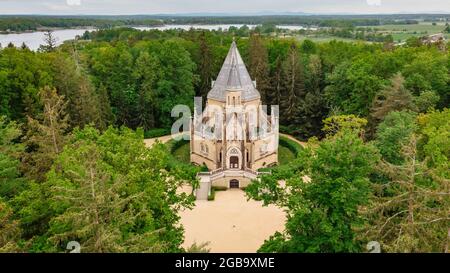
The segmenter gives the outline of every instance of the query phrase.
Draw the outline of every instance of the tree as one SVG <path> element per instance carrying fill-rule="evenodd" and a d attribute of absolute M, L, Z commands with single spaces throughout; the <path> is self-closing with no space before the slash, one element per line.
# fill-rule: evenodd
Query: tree
<path fill-rule="evenodd" d="M 268 97 L 269 83 L 269 73 L 268 54 L 266 46 L 265 46 L 261 37 L 259 34 L 253 34 L 250 36 L 249 47 L 249 64 L 248 64 L 250 76 L 256 81 L 258 90 L 259 90 L 261 95 L 263 104 L 267 105 L 268 101 Z"/>
<path fill-rule="evenodd" d="M 445 108 L 441 111 L 432 111 L 427 114 L 419 114 L 418 121 L 419 129 L 422 136 L 421 141 L 419 145 L 424 157 L 428 158 L 429 164 L 438 172 L 440 176 L 450 179 L 450 139 L 449 135 L 450 129 L 450 109 Z"/>
<path fill-rule="evenodd" d="M 32 183 L 29 189 L 21 193 L 14 201 L 21 219 L 21 224 L 27 232 L 24 237 L 31 240 L 30 249 L 40 252 L 64 252 L 68 242 L 74 240 L 80 242 L 83 252 L 180 252 L 183 239 L 183 230 L 179 223 L 179 210 L 193 207 L 194 197 L 176 190 L 185 183 L 195 185 L 197 168 L 187 169 L 174 165 L 166 146 L 157 143 L 150 150 L 144 146 L 142 129 L 136 132 L 126 128 L 117 129 L 109 128 L 103 133 L 87 125 L 83 130 L 76 129 L 64 149 L 55 160 L 45 182 L 40 184 Z"/>
<path fill-rule="evenodd" d="M 61 168 L 52 170 L 49 180 L 55 191 L 55 198 L 68 207 L 66 211 L 52 220 L 50 231 L 53 235 L 49 239 L 54 242 L 66 241 L 73 237 L 81 240 L 87 251 L 97 252 L 126 251 L 175 251 L 182 242 L 182 232 L 175 226 L 178 220 L 177 211 L 183 207 L 190 207 L 193 199 L 185 194 L 176 194 L 176 188 L 186 181 L 181 179 L 187 175 L 168 170 L 169 159 L 167 151 L 161 146 L 157 145 L 151 150 L 146 149 L 142 141 L 142 132 L 135 133 L 127 129 L 118 130 L 108 129 L 102 136 L 88 128 L 75 134 L 75 140 L 59 157 L 57 163 Z M 116 152 L 116 156 L 110 157 L 112 149 Z"/>
<path fill-rule="evenodd" d="M 0 252 L 8 252 L 8 253 L 21 251 L 17 243 L 20 238 L 21 232 L 18 223 L 18 221 L 13 219 L 13 212 L 11 208 L 0 198 Z"/>
<path fill-rule="evenodd" d="M 16 120 L 24 123 L 27 115 L 36 115 L 40 110 L 38 102 L 38 90 L 44 86 L 52 84 L 51 71 L 50 66 L 42 55 L 28 50 L 21 50 L 14 48 L 5 48 L 0 53 L 0 115 L 5 115 L 12 120 Z"/>
<path fill-rule="evenodd" d="M 329 108 L 338 108 L 342 110 L 344 114 L 352 114 L 366 116 L 368 115 L 371 104 L 381 88 L 383 81 L 379 76 L 374 73 L 372 65 L 364 58 L 359 58 L 352 62 L 343 62 L 337 66 L 331 74 L 327 78 L 327 86 L 325 89 L 325 93 L 328 103 Z"/>
<path fill-rule="evenodd" d="M 333 116 L 326 118 L 323 122 L 324 126 L 322 130 L 326 133 L 327 137 L 331 137 L 345 133 L 348 131 L 364 134 L 364 128 L 367 124 L 367 120 L 363 118 L 356 117 L 355 115 L 339 115 L 337 116 Z"/>
<path fill-rule="evenodd" d="M 158 95 L 156 92 L 157 88 L 156 83 L 161 77 L 160 72 L 160 66 L 158 60 L 155 56 L 151 55 L 146 52 L 142 52 L 136 61 L 136 69 L 134 72 L 134 76 L 136 79 L 138 87 L 138 94 L 137 117 L 138 121 L 137 124 L 145 130 L 155 128 L 156 120 L 156 113 L 155 108 L 157 108 L 156 100 Z"/>
<path fill-rule="evenodd" d="M 158 104 L 158 127 L 168 127 L 172 125 L 173 121 L 170 114 L 174 106 L 178 104 L 182 104 L 192 106 L 193 104 L 192 98 L 195 94 L 194 87 L 194 72 L 196 68 L 195 64 L 191 59 L 189 54 L 182 46 L 179 42 L 168 40 L 155 48 L 155 53 L 161 65 L 161 72 L 164 76 L 157 82 Z"/>
<path fill-rule="evenodd" d="M 6 118 L 0 115 L 0 198 L 3 198 L 7 200 L 14 196 L 24 189 L 25 185 L 24 181 L 21 177 L 19 169 L 20 163 L 19 159 L 23 149 L 23 145 L 19 143 L 15 143 L 19 138 L 21 134 L 21 131 L 15 122 L 7 122 Z"/>
<path fill-rule="evenodd" d="M 68 126 L 68 117 L 65 112 L 66 104 L 64 97 L 57 94 L 56 90 L 46 87 L 40 90 L 39 94 L 43 109 L 42 115 L 36 118 L 28 117 L 27 131 L 24 139 L 27 147 L 27 152 L 24 156 L 23 161 L 23 170 L 29 178 L 39 181 L 44 181 L 46 172 L 48 171 L 57 155 L 61 152 L 66 140 L 66 130 Z"/>
<path fill-rule="evenodd" d="M 158 251 L 163 247 L 157 243 L 153 244 L 147 244 L 155 240 L 158 231 L 150 230 L 150 224 L 152 220 L 151 212 L 144 202 L 143 197 L 143 191 L 124 195 L 128 183 L 122 176 L 113 176 L 108 170 L 108 165 L 102 162 L 100 149 L 94 144 L 81 144 L 69 147 L 59 156 L 58 161 L 63 171 L 53 170 L 49 173 L 49 181 L 52 185 L 53 197 L 56 203 L 66 207 L 65 211 L 51 220 L 49 232 L 52 236 L 48 239 L 55 245 L 64 247 L 64 244 L 71 240 L 75 240 L 82 244 L 82 252 L 121 252 L 129 250 L 152 252 Z M 143 224 L 144 228 L 138 226 L 139 221 Z M 134 228 L 143 231 L 135 233 Z M 126 235 L 122 230 L 126 231 Z"/>
<path fill-rule="evenodd" d="M 277 179 L 270 179 L 264 178 L 260 181 L 253 182 L 247 189 L 247 193 L 253 198 L 262 199 L 265 204 L 273 203 L 285 209 L 288 215 L 284 233 L 278 232 L 266 240 L 258 252 L 358 252 L 362 250 L 362 241 L 358 238 L 357 228 L 361 227 L 364 222 L 359 212 L 360 207 L 366 204 L 370 193 L 370 182 L 368 178 L 379 158 L 376 150 L 371 144 L 366 144 L 358 137 L 356 132 L 346 130 L 341 134 L 322 141 L 316 149 L 309 148 L 303 151 L 299 160 L 302 166 L 291 178 L 287 179 L 285 188 L 278 184 Z M 308 175 L 310 179 L 302 179 L 303 175 Z"/>
<path fill-rule="evenodd" d="M 380 171 L 388 176 L 389 183 L 374 184 L 376 194 L 369 207 L 368 213 L 370 221 L 367 229 L 368 239 L 380 242 L 383 250 L 389 252 L 430 252 L 443 251 L 448 243 L 447 239 L 450 204 L 450 179 L 440 176 L 427 166 L 427 159 L 420 160 L 417 147 L 418 138 L 416 134 L 412 134 L 408 141 L 403 145 L 401 153 L 403 160 L 403 164 L 391 164 L 385 161 L 381 162 L 379 167 Z"/>
<path fill-rule="evenodd" d="M 199 36 L 198 40 L 199 46 L 198 66 L 199 80 L 199 94 L 204 98 L 206 98 L 207 94 L 211 88 L 211 81 L 214 76 L 213 73 L 214 72 L 213 67 L 213 53 L 205 31 L 203 31 Z"/>
<path fill-rule="evenodd" d="M 274 66 L 275 66 L 272 73 L 271 74 L 270 78 L 271 86 L 270 90 L 267 95 L 267 99 L 269 104 L 272 105 L 281 105 L 282 97 L 284 93 L 285 83 L 283 77 L 283 61 L 281 57 L 277 56 Z"/>
<path fill-rule="evenodd" d="M 54 85 L 60 95 L 64 96 L 67 101 L 67 112 L 69 116 L 69 123 L 72 128 L 77 126 L 82 127 L 90 123 L 94 124 L 99 128 L 106 128 L 107 124 L 102 118 L 101 111 L 101 104 L 108 103 L 108 101 L 101 101 L 90 81 L 73 60 L 60 53 L 55 53 L 52 57 L 52 67 L 54 75 Z"/>
<path fill-rule="evenodd" d="M 383 157 L 383 159 L 390 163 L 399 164 L 404 160 L 401 154 L 401 149 L 409 139 L 412 133 L 416 132 L 417 126 L 415 121 L 416 119 L 416 113 L 405 111 L 397 112 L 399 111 L 391 111 L 384 119 L 377 128 L 375 144 Z"/>
<path fill-rule="evenodd" d="M 56 37 L 54 37 L 53 32 L 54 31 L 49 30 L 44 33 L 44 40 L 43 40 L 45 44 L 40 46 L 40 51 L 49 52 L 51 52 L 55 50 L 57 46 L 57 41 L 58 41 Z"/>
<path fill-rule="evenodd" d="M 416 106 L 418 110 L 418 111 L 423 113 L 434 109 L 437 105 L 440 100 L 440 98 L 435 91 L 431 91 L 429 90 L 421 93 L 418 97 L 414 97 L 413 101 Z"/>
<path fill-rule="evenodd" d="M 450 99 L 449 85 L 450 77 L 448 71 L 448 57 L 440 52 L 435 50 L 428 50 L 428 51 L 416 53 L 414 58 L 404 66 L 401 72 L 405 79 L 405 86 L 412 94 L 417 96 L 426 91 L 435 91 L 440 98 L 438 105 L 440 107 L 445 107 L 449 105 Z"/>
<path fill-rule="evenodd" d="M 284 99 L 281 100 L 281 105 L 284 110 L 284 113 L 282 113 L 282 118 L 284 119 L 284 123 L 288 123 L 292 122 L 297 114 L 298 106 L 301 99 L 304 95 L 305 89 L 305 81 L 303 64 L 302 64 L 296 43 L 292 42 L 286 59 L 283 68 L 286 87 L 284 95 Z"/>
<path fill-rule="evenodd" d="M 373 102 L 370 115 L 370 120 L 371 128 L 370 132 L 372 136 L 374 129 L 391 111 L 412 110 L 416 110 L 411 93 L 404 87 L 404 78 L 398 73 L 391 81 L 391 85 L 383 89 L 376 97 Z"/>
<path fill-rule="evenodd" d="M 305 95 L 301 100 L 298 107 L 298 113 L 295 119 L 295 123 L 302 136 L 306 138 L 314 136 L 321 136 L 322 121 L 326 115 L 327 111 L 325 97 L 323 91 L 323 83 L 324 77 L 320 58 L 316 55 L 311 55 L 308 67 L 308 88 L 306 88 Z"/>

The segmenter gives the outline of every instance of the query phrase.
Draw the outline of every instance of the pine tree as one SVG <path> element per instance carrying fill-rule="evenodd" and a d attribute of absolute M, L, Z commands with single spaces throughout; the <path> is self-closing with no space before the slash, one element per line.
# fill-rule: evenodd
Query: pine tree
<path fill-rule="evenodd" d="M 99 109 L 102 121 L 105 126 L 105 128 L 98 128 L 101 129 L 106 129 L 106 127 L 115 123 L 115 119 L 111 106 L 110 101 L 106 87 L 102 84 L 100 84 L 100 85 L 97 89 L 99 105 Z"/>
<path fill-rule="evenodd" d="M 64 96 L 67 101 L 67 112 L 69 116 L 69 123 L 71 127 L 83 127 L 88 124 L 92 123 L 98 128 L 106 128 L 106 122 L 102 118 L 101 109 L 99 97 L 90 81 L 80 68 L 73 60 L 67 58 L 61 54 L 55 54 L 53 62 L 54 84 L 60 95 Z"/>
<path fill-rule="evenodd" d="M 269 102 L 268 96 L 269 88 L 269 73 L 268 54 L 266 46 L 264 44 L 263 40 L 259 34 L 252 34 L 250 38 L 249 53 L 249 72 L 252 78 L 252 79 L 256 80 L 257 88 L 261 95 L 262 103 L 267 105 Z"/>
<path fill-rule="evenodd" d="M 54 181 L 55 185 L 52 190 L 54 191 L 54 199 L 67 205 L 67 211 L 53 219 L 50 224 L 53 235 L 48 239 L 57 245 L 72 240 L 77 240 L 82 246 L 81 252 L 93 252 L 97 253 L 110 252 L 125 252 L 129 246 L 135 250 L 149 252 L 158 250 L 158 245 L 148 245 L 144 243 L 151 238 L 153 232 L 137 235 L 130 233 L 124 238 L 121 229 L 133 224 L 137 218 L 150 213 L 144 204 L 141 208 L 134 207 L 132 201 L 142 199 L 143 192 L 124 196 L 127 187 L 126 179 L 120 176 L 112 177 L 108 171 L 108 166 L 102 162 L 99 148 L 92 144 L 78 146 L 63 155 L 59 160 L 61 166 L 67 173 L 52 171 L 49 175 L 49 180 Z M 62 183 L 62 178 L 72 183 L 73 187 L 67 187 Z M 139 248 L 140 245 L 146 245 L 145 248 Z"/>
<path fill-rule="evenodd" d="M 42 51 L 46 52 L 50 52 L 55 51 L 55 50 L 57 46 L 57 38 L 53 36 L 53 31 L 49 30 L 44 33 L 44 40 L 43 40 L 45 44 L 40 46 L 39 50 Z"/>
<path fill-rule="evenodd" d="M 275 63 L 275 68 L 274 68 L 270 78 L 271 86 L 270 90 L 267 95 L 268 104 L 271 105 L 281 105 L 281 98 L 284 92 L 285 84 L 283 76 L 283 61 L 281 57 L 277 56 Z"/>
<path fill-rule="evenodd" d="M 214 61 L 212 50 L 207 39 L 205 32 L 202 32 L 199 37 L 199 52 L 198 71 L 200 79 L 199 82 L 199 94 L 205 99 L 208 93 L 211 88 L 211 81 L 214 76 L 213 73 L 214 72 L 213 67 L 213 59 Z"/>
<path fill-rule="evenodd" d="M 5 253 L 17 252 L 21 250 L 20 249 L 16 242 L 20 239 L 21 233 L 18 221 L 13 219 L 13 212 L 11 208 L 0 198 L 0 253 L 4 252 Z"/>
<path fill-rule="evenodd" d="M 309 62 L 308 69 L 309 70 L 308 77 L 309 88 L 305 92 L 304 96 L 299 103 L 297 115 L 294 122 L 299 125 L 296 127 L 299 129 L 300 133 L 305 139 L 314 136 L 321 136 L 322 121 L 326 116 L 327 110 L 325 96 L 323 92 L 323 83 L 324 77 L 320 57 L 316 55 L 312 55 Z"/>
<path fill-rule="evenodd" d="M 378 96 L 376 96 L 373 102 L 371 110 L 369 122 L 370 126 L 369 131 L 369 135 L 372 136 L 376 127 L 384 118 L 389 112 L 394 111 L 411 110 L 415 110 L 415 107 L 413 103 L 413 98 L 409 90 L 406 89 L 404 85 L 404 77 L 400 74 L 398 74 L 393 77 L 391 81 L 391 85 L 383 89 Z"/>
<path fill-rule="evenodd" d="M 305 84 L 304 71 L 297 45 L 293 42 L 290 47 L 287 57 L 284 64 L 284 77 L 286 84 L 285 92 L 284 97 L 281 102 L 282 110 L 283 108 L 284 113 L 282 117 L 285 123 L 291 123 L 295 118 L 298 112 L 298 106 L 305 91 Z"/>
<path fill-rule="evenodd" d="M 19 159 L 21 154 L 23 151 L 23 145 L 14 142 L 21 136 L 21 131 L 15 122 L 7 122 L 5 117 L 0 116 L 0 198 L 7 200 L 18 194 L 23 189 L 25 185 L 24 181 L 21 177 L 19 169 L 20 163 Z"/>
<path fill-rule="evenodd" d="M 157 108 L 156 101 L 157 100 L 156 85 L 157 81 L 160 76 L 159 69 L 160 71 L 158 60 L 146 52 L 142 52 L 136 61 L 135 70 L 133 74 L 137 82 L 138 88 L 137 111 L 136 115 L 137 117 L 137 125 L 145 130 L 148 130 L 155 127 L 155 108 Z"/>
<path fill-rule="evenodd" d="M 442 252 L 446 248 L 448 225 L 450 218 L 449 214 L 450 204 L 450 179 L 441 176 L 428 167 L 427 160 L 420 160 L 417 147 L 418 139 L 416 135 L 412 134 L 408 142 L 403 147 L 401 153 L 404 159 L 402 164 L 396 165 L 383 161 L 378 168 L 390 179 L 387 183 L 374 184 L 377 194 L 367 212 L 371 221 L 367 229 L 368 239 L 380 242 L 383 251 L 394 252 Z"/>
<path fill-rule="evenodd" d="M 49 87 L 45 87 L 39 91 L 39 96 L 44 109 L 40 117 L 28 117 L 27 132 L 25 138 L 25 143 L 27 147 L 27 152 L 24 156 L 23 161 L 23 169 L 27 176 L 38 181 L 43 181 L 47 172 L 50 168 L 55 157 L 61 152 L 66 140 L 65 132 L 68 127 L 68 115 L 64 112 L 67 104 L 64 100 L 64 97 L 57 94 L 56 90 Z"/>

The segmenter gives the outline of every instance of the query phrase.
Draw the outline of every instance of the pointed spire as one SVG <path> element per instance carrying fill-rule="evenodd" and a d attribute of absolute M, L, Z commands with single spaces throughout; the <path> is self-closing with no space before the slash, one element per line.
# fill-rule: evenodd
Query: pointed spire
<path fill-rule="evenodd" d="M 237 47 L 234 38 L 219 74 L 213 86 L 212 90 L 208 93 L 208 98 L 219 99 L 217 100 L 225 101 L 226 96 L 225 92 L 229 90 L 241 90 L 243 100 L 249 100 L 261 97 L 256 89 L 253 82 L 250 77 L 242 58 Z"/>

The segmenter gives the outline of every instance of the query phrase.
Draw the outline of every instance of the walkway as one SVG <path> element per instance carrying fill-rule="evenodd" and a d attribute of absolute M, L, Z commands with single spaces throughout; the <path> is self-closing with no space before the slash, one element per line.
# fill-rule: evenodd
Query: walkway
<path fill-rule="evenodd" d="M 307 145 L 307 143 L 305 142 L 303 142 L 290 135 L 285 134 L 281 133 L 279 133 L 279 136 L 282 136 L 287 138 L 297 143 L 303 147 L 306 147 Z"/>
<path fill-rule="evenodd" d="M 163 143 L 167 143 L 168 141 L 172 140 L 172 135 L 166 135 L 168 136 L 155 137 L 157 138 L 144 139 L 144 142 L 147 147 L 150 147 L 158 140 Z M 294 141 L 303 147 L 306 147 L 308 143 L 300 141 L 294 137 L 293 136 L 281 133 L 279 133 L 279 135 L 287 138 L 293 141 Z M 183 133 L 178 133 L 174 135 L 176 137 L 181 135 Z"/>
<path fill-rule="evenodd" d="M 208 248 L 214 253 L 221 253 L 225 252 L 238 253 L 255 253 L 263 243 L 267 239 L 277 231 L 283 232 L 286 218 L 284 211 L 277 207 L 272 205 L 264 207 L 261 202 L 253 200 L 247 201 L 244 191 L 237 189 L 232 189 L 225 191 L 218 191 L 216 192 L 214 201 L 196 201 L 194 209 L 180 212 L 181 222 L 185 230 L 185 240 L 183 247 L 190 247 L 194 242 L 198 245 L 205 242 L 209 242 Z"/>
<path fill-rule="evenodd" d="M 170 135 L 153 138 L 148 139 L 144 139 L 144 144 L 145 142 L 146 147 L 150 148 L 157 140 L 161 142 L 162 143 L 166 143 L 171 140 L 173 139 L 173 137 L 181 136 L 182 134 L 183 133 L 178 133 L 174 135 L 175 136 Z"/>

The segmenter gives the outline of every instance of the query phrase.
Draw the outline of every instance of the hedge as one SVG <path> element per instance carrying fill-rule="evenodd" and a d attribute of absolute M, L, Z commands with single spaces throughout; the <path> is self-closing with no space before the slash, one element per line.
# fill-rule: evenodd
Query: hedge
<path fill-rule="evenodd" d="M 157 129 L 152 129 L 147 131 L 144 133 L 144 137 L 147 139 L 148 138 L 152 138 L 164 136 L 171 134 L 171 129 L 169 128 L 155 128 Z"/>
<path fill-rule="evenodd" d="M 215 198 L 215 189 L 213 188 L 211 188 L 211 192 L 209 196 L 208 194 L 208 201 L 213 201 Z"/>
<path fill-rule="evenodd" d="M 281 136 L 279 138 L 279 145 L 283 146 L 287 148 L 297 157 L 301 150 L 302 150 L 302 146 L 296 142 L 288 138 Z"/>

